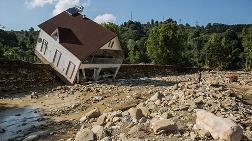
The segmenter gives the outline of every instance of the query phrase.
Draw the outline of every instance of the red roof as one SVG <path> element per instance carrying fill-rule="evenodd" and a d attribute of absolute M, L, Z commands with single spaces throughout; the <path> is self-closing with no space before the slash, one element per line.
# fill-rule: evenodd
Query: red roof
<path fill-rule="evenodd" d="M 39 25 L 38 26 L 44 31 L 48 34 L 50 35 L 57 29 L 58 29 L 59 37 L 59 43 L 63 46 L 78 58 L 82 61 L 84 61 L 86 57 L 87 57 L 102 47 L 111 40 L 116 37 L 116 34 L 107 29 L 91 20 L 79 14 L 72 16 L 65 12 L 63 12 L 58 15 Z"/>

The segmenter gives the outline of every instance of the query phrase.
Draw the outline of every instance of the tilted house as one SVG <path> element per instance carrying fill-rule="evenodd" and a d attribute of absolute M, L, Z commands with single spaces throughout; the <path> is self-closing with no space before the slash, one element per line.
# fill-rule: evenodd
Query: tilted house
<path fill-rule="evenodd" d="M 70 83 L 78 82 L 80 78 L 87 79 L 92 79 L 97 80 L 101 77 L 111 76 L 111 77 L 115 78 L 123 60 L 123 55 L 122 51 L 117 35 L 109 30 L 80 14 L 82 9 L 75 7 L 67 10 L 39 25 L 40 31 L 37 44 L 35 49 L 35 53 L 40 60 L 44 63 L 49 64 L 65 82 Z"/>

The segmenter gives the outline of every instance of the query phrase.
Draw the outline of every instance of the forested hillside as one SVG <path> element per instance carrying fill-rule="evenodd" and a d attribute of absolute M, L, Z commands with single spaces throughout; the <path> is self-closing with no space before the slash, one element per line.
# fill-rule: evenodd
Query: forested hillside
<path fill-rule="evenodd" d="M 37 37 L 38 35 L 38 31 L 34 31 L 34 28 L 30 28 L 29 31 L 8 31 L 0 30 L 0 58 L 2 58 L 10 60 L 20 60 L 35 63 L 37 60 L 36 56 L 34 54 L 33 50 L 36 44 Z"/>
<path fill-rule="evenodd" d="M 171 19 L 161 22 L 152 20 L 145 24 L 139 22 L 131 21 L 126 22 L 121 25 L 117 25 L 112 23 L 104 24 L 105 27 L 117 33 L 124 51 L 125 57 L 125 63 L 149 63 L 167 65 L 174 65 L 178 67 L 207 67 L 219 69 L 250 69 L 252 66 L 252 25 L 228 25 L 215 23 L 204 26 L 191 26 L 188 24 L 182 25 Z M 0 30 L 0 58 L 16 60 L 21 60 L 35 63 L 34 62 L 38 61 L 33 52 L 38 34 L 38 31 L 34 31 L 31 27 L 29 31 L 6 31 Z"/>

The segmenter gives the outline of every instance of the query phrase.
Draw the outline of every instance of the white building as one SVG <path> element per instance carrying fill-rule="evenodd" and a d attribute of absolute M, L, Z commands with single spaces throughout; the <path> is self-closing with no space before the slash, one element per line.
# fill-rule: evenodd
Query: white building
<path fill-rule="evenodd" d="M 51 66 L 57 73 L 60 78 L 67 83 L 72 83 L 77 82 L 81 79 L 92 79 L 97 80 L 102 77 L 106 77 L 110 76 L 115 78 L 123 60 L 123 54 L 117 35 L 91 20 L 80 14 L 81 10 L 76 7 L 67 10 L 39 25 L 40 31 L 36 48 L 35 49 L 35 53 L 37 56 L 43 63 L 50 64 Z"/>

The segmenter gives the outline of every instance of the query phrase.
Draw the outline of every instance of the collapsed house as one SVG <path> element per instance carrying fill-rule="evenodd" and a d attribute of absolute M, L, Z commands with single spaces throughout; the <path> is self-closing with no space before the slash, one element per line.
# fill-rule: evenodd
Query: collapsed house
<path fill-rule="evenodd" d="M 123 61 L 123 53 L 117 35 L 109 30 L 91 20 L 85 16 L 81 14 L 83 7 L 73 7 L 63 12 L 39 25 L 40 30 L 35 52 L 36 55 L 43 63 L 48 64 L 55 70 L 60 78 L 67 83 L 79 82 L 81 78 L 85 80 L 90 79 L 97 80 L 103 77 L 110 77 L 115 78 Z"/>

